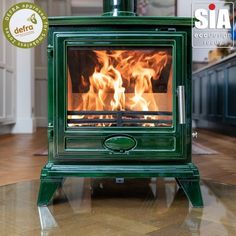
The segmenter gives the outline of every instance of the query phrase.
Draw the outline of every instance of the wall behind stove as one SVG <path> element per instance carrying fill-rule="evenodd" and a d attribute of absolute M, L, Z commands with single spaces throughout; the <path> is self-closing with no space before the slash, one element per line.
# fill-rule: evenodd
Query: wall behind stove
<path fill-rule="evenodd" d="M 3 35 L 2 29 L 0 31 L 0 134 L 9 133 L 29 133 L 33 132 L 34 128 L 34 76 L 32 70 L 34 65 L 34 61 L 32 57 L 34 50 L 30 49 L 25 49 L 17 48 L 10 44 Z M 14 4 L 21 0 L 0 0 L 0 19 L 2 19 L 6 11 Z"/>

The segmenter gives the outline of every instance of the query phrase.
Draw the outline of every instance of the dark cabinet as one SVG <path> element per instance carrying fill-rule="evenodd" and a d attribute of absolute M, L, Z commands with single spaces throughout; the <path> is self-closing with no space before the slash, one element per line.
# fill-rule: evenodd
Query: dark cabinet
<path fill-rule="evenodd" d="M 225 73 L 223 69 L 218 69 L 216 75 L 217 75 L 216 80 L 217 84 L 216 85 L 217 89 L 216 102 L 217 106 L 216 107 L 216 111 L 217 117 L 223 119 L 224 109 L 224 93 L 225 77 L 224 75 Z"/>
<path fill-rule="evenodd" d="M 228 122 L 236 124 L 236 62 L 233 62 L 231 65 L 230 63 L 227 71 L 226 86 L 226 118 Z"/>
<path fill-rule="evenodd" d="M 218 124 L 232 125 L 236 125 L 236 63 L 236 53 L 210 66 L 201 69 L 194 73 L 193 74 L 193 118 L 198 121 L 207 121 L 214 122 Z"/>

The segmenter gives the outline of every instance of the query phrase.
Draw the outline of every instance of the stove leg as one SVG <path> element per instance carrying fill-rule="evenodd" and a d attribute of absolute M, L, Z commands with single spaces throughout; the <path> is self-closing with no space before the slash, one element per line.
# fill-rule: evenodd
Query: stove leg
<path fill-rule="evenodd" d="M 40 187 L 38 197 L 38 206 L 43 206 L 48 205 L 58 187 L 60 187 L 62 184 L 63 178 L 42 178 L 40 183 Z"/>
<path fill-rule="evenodd" d="M 203 207 L 203 203 L 201 191 L 200 186 L 199 179 L 188 179 L 176 178 L 176 180 L 181 189 L 182 188 L 186 195 L 188 199 L 191 203 L 193 207 L 199 208 Z"/>

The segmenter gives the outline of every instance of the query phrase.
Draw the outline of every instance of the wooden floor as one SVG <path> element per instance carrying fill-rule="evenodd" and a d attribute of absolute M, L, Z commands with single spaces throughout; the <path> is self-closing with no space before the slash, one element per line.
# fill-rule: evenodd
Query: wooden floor
<path fill-rule="evenodd" d="M 47 140 L 46 129 L 38 129 L 36 133 L 31 135 L 6 135 L 0 136 L 0 185 L 4 185 L 29 180 L 38 179 L 40 175 L 40 170 L 46 162 L 47 158 L 42 156 L 33 156 L 37 153 L 47 147 Z M 202 179 L 212 179 L 216 182 L 236 185 L 236 138 L 223 135 L 200 129 L 197 141 L 201 144 L 219 152 L 217 155 L 194 155 L 193 159 L 197 166 L 199 167 Z"/>
<path fill-rule="evenodd" d="M 36 133 L 31 135 L 26 134 L 16 135 L 4 135 L 0 136 L 0 185 L 8 184 L 34 179 L 38 179 L 39 177 L 42 166 L 46 163 L 47 158 L 40 156 L 34 156 L 34 153 L 41 149 L 43 147 L 47 147 L 47 142 L 46 129 L 38 129 Z"/>
<path fill-rule="evenodd" d="M 199 168 L 201 175 L 201 179 L 212 179 L 219 183 L 231 184 L 236 185 L 236 137 L 232 137 L 212 132 L 205 130 L 199 130 L 198 134 L 197 142 L 220 153 L 216 155 L 194 155 L 193 158 L 194 162 Z"/>

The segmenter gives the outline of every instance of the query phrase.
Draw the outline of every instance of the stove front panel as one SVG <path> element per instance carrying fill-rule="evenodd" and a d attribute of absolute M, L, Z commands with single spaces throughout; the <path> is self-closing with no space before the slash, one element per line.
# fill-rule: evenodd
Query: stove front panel
<path fill-rule="evenodd" d="M 187 160 L 187 149 L 183 148 L 186 141 L 186 124 L 180 124 L 179 115 L 178 86 L 186 86 L 186 60 L 187 56 L 185 44 L 187 34 L 174 32 L 169 33 L 151 32 L 121 32 L 101 34 L 98 39 L 97 34 L 79 32 L 67 35 L 62 33 L 55 36 L 56 53 L 61 56 L 54 57 L 55 69 L 54 73 L 55 77 L 54 91 L 56 96 L 56 115 L 59 119 L 55 118 L 54 122 L 56 126 L 55 133 L 55 155 L 57 159 L 62 160 L 80 159 L 91 160 L 154 160 L 164 161 Z"/>
<path fill-rule="evenodd" d="M 144 178 L 161 177 L 176 178 L 177 184 L 182 188 L 194 207 L 203 207 L 199 179 L 199 174 L 198 170 L 191 161 L 191 144 L 192 136 L 191 123 L 191 89 L 192 67 L 191 30 L 194 22 L 192 18 L 172 17 L 134 17 L 122 16 L 108 17 L 54 17 L 49 19 L 50 25 L 48 43 L 48 122 L 49 160 L 42 170 L 38 202 L 39 207 L 48 205 L 56 189 L 63 184 L 64 177 L 120 178 Z M 115 1 L 105 1 L 110 2 L 109 9 Z"/>

